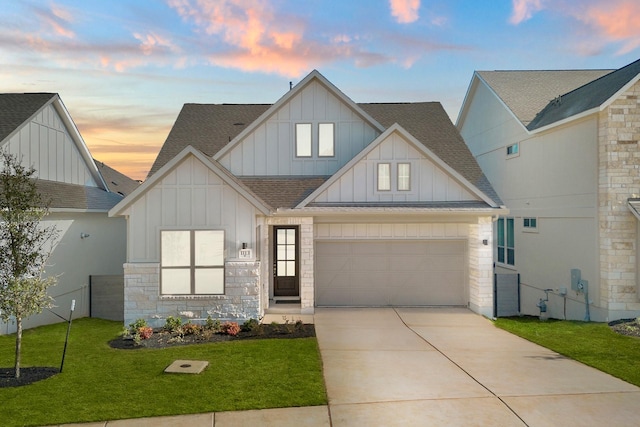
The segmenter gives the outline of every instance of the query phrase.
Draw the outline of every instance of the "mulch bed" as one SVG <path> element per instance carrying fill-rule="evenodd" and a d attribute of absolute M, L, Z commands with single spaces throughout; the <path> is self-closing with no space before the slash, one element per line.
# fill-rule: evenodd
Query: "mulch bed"
<path fill-rule="evenodd" d="M 49 378 L 59 373 L 59 369 L 51 367 L 21 367 L 20 372 L 20 378 L 16 379 L 15 376 L 15 368 L 0 368 L 0 388 L 22 386 L 26 385 Z"/>
<path fill-rule="evenodd" d="M 640 323 L 639 318 L 634 318 L 632 319 L 625 319 L 614 321 L 609 323 L 610 328 L 617 333 L 628 336 L 636 337 L 640 337 Z"/>
<path fill-rule="evenodd" d="M 219 333 L 213 333 L 210 331 L 204 331 L 198 334 L 188 335 L 183 335 L 173 334 L 162 329 L 154 329 L 154 333 L 147 339 L 141 340 L 138 346 L 131 338 L 119 337 L 109 342 L 109 345 L 113 348 L 131 350 L 146 348 L 166 348 L 187 345 L 241 340 L 254 339 L 291 339 L 298 338 L 315 337 L 315 328 L 313 324 L 307 324 L 297 325 L 293 324 L 287 325 L 262 324 L 258 329 L 251 331 L 240 331 L 236 336 L 232 336 Z"/>

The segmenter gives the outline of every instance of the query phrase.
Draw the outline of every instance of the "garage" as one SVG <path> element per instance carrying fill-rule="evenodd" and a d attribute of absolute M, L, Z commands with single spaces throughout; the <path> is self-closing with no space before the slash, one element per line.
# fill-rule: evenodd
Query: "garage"
<path fill-rule="evenodd" d="M 315 250 L 315 270 L 316 306 L 426 306 L 467 305 L 466 285 L 467 269 L 466 254 L 467 242 L 463 240 L 369 240 L 365 241 L 316 241 Z"/>

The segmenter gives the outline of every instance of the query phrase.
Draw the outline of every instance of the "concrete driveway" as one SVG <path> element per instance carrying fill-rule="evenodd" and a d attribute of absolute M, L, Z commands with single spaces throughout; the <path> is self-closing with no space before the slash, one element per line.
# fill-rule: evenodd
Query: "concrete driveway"
<path fill-rule="evenodd" d="M 585 426 L 604 425 L 608 427 L 636 425 L 640 419 L 640 388 L 564 357 L 494 327 L 490 321 L 465 309 L 437 308 L 369 308 L 365 309 L 317 309 L 314 317 L 323 363 L 329 402 L 329 416 L 333 427 L 370 425 L 437 426 Z"/>

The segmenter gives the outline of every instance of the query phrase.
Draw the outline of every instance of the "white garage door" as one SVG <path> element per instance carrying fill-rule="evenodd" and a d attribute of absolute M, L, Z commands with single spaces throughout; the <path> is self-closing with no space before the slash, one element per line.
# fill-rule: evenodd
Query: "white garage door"
<path fill-rule="evenodd" d="M 316 305 L 321 306 L 402 306 L 439 305 L 466 305 L 466 241 L 397 241 L 317 241 L 315 248 L 315 271 Z"/>

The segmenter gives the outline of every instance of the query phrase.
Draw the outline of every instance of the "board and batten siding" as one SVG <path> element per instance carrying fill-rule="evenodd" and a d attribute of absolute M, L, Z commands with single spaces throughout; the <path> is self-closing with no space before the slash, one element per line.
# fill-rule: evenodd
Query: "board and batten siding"
<path fill-rule="evenodd" d="M 318 196 L 314 201 L 319 203 L 326 202 L 413 202 L 436 201 L 473 201 L 479 198 L 473 195 L 441 168 L 421 153 L 397 133 L 393 133 L 376 147 Z M 377 167 L 378 163 L 391 163 L 391 191 L 377 191 Z M 411 170 L 410 191 L 397 191 L 397 167 L 398 163 L 409 163 Z"/>
<path fill-rule="evenodd" d="M 236 259 L 243 242 L 248 243 L 250 247 L 255 247 L 256 221 L 258 210 L 235 190 L 196 158 L 191 156 L 180 163 L 142 196 L 132 204 L 125 214 L 129 214 L 128 253 L 128 262 L 159 262 L 160 250 L 159 234 L 161 229 L 221 229 L 225 231 L 225 259 Z"/>
<path fill-rule="evenodd" d="M 96 182 L 62 120 L 52 105 L 48 105 L 39 112 L 29 123 L 25 125 L 14 135 L 10 138 L 7 144 L 10 153 L 22 159 L 22 164 L 28 167 L 33 166 L 39 179 L 94 187 L 98 186 Z"/>
<path fill-rule="evenodd" d="M 338 170 L 378 136 L 379 132 L 361 117 L 349 106 L 340 100 L 318 81 L 312 81 L 295 96 L 283 105 L 228 152 L 217 160 L 224 166 L 237 176 L 308 175 L 322 176 L 331 175 Z M 307 158 L 295 157 L 295 127 L 296 123 L 312 123 L 312 156 Z M 334 123 L 335 157 L 318 157 L 318 123 Z"/>

